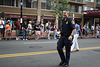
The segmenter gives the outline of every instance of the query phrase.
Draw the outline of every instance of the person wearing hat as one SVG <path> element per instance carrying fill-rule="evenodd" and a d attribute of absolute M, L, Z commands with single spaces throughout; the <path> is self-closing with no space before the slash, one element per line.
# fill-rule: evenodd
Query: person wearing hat
<path fill-rule="evenodd" d="M 9 21 L 8 20 L 5 28 L 6 28 L 6 41 L 8 36 L 9 36 L 9 40 L 11 40 L 10 36 L 11 38 L 11 30 L 12 26 L 11 26 Z"/>
<path fill-rule="evenodd" d="M 11 23 L 10 24 L 13 28 L 14 25 L 12 19 L 11 18 L 7 21 Z M 12 33 L 12 28 L 11 31 Z"/>
<path fill-rule="evenodd" d="M 32 31 L 32 23 L 31 25 L 32 21 L 29 21 L 28 28 L 28 39 L 30 40 L 31 39 Z"/>

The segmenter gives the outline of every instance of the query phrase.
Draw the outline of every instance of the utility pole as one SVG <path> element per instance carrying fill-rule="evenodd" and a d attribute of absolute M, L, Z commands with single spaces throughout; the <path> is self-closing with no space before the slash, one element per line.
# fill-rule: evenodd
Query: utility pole
<path fill-rule="evenodd" d="M 22 27 L 23 23 L 22 18 L 22 8 L 23 4 L 22 0 L 21 0 L 20 5 L 21 6 L 20 11 L 21 11 L 20 14 L 20 20 L 21 26 L 21 30 L 22 32 Z M 22 33 L 21 32 L 21 34 L 22 34 Z"/>

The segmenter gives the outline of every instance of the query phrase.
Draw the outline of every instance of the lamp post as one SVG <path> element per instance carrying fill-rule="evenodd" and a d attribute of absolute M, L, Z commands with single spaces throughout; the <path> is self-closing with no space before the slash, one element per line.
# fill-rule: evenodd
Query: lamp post
<path fill-rule="evenodd" d="M 42 19 L 44 23 L 44 15 L 46 14 L 42 14 Z"/>
<path fill-rule="evenodd" d="M 21 32 L 22 30 L 22 23 L 23 25 L 22 18 L 22 8 L 23 4 L 22 0 L 21 0 L 20 5 L 21 6 L 20 11 L 21 11 L 20 14 L 20 18 L 21 28 Z M 22 32 L 21 33 L 22 35 Z"/>

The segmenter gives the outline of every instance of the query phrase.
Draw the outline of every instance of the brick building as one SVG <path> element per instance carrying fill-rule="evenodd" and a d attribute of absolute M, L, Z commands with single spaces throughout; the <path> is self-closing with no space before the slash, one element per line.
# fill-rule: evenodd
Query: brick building
<path fill-rule="evenodd" d="M 52 11 L 52 7 L 49 6 L 52 4 L 52 0 L 22 0 L 23 2 L 23 20 L 27 20 L 27 21 L 31 20 L 35 21 L 38 20 L 39 22 L 42 17 L 44 19 L 44 23 L 46 23 L 49 19 L 52 23 L 56 22 L 54 21 L 58 19 L 53 18 L 53 14 L 50 12 Z M 73 16 L 73 14 L 75 14 L 75 18 L 77 18 L 80 24 L 84 24 L 86 21 L 83 20 L 85 20 L 84 16 L 84 12 L 82 11 L 91 10 L 100 10 L 100 0 L 69 0 L 69 2 L 71 9 L 70 7 L 71 13 L 71 14 L 72 15 L 68 16 L 72 18 Z M 20 4 L 21 0 L 0 0 L 0 14 L 3 10 L 6 14 L 6 17 L 9 18 L 11 17 L 14 21 L 17 21 L 17 18 L 20 18 Z M 87 18 L 87 21 L 91 20 L 91 19 L 88 20 Z M 92 22 L 94 20 L 90 21 Z"/>

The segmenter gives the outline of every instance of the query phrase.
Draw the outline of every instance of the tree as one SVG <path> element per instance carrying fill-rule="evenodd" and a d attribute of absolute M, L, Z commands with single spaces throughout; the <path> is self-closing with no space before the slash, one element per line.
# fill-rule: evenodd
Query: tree
<path fill-rule="evenodd" d="M 1 15 L 2 18 L 6 17 L 5 16 L 5 12 L 2 12 Z"/>
<path fill-rule="evenodd" d="M 59 24 L 58 22 L 59 28 L 60 30 L 61 28 L 61 24 L 63 23 L 59 23 L 62 21 L 63 17 L 63 10 L 66 10 L 70 12 L 70 6 L 68 2 L 68 0 L 53 0 L 52 3 L 51 8 L 52 6 L 53 11 L 50 12 L 52 12 L 54 17 L 57 16 L 58 16 Z M 69 14 L 70 14 L 70 13 L 69 12 Z"/>
<path fill-rule="evenodd" d="M 63 19 L 63 10 L 66 10 L 70 12 L 70 6 L 68 2 L 68 0 L 53 0 L 52 3 L 51 8 L 52 6 L 53 11 L 50 11 L 53 13 L 53 17 L 54 16 L 58 15 L 60 21 L 61 20 Z"/>

